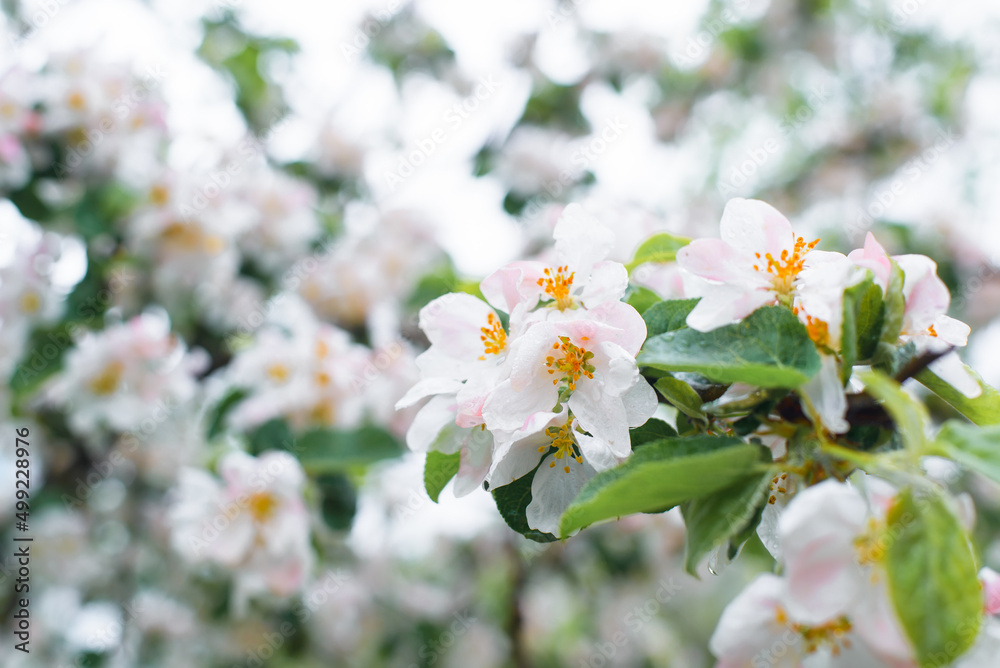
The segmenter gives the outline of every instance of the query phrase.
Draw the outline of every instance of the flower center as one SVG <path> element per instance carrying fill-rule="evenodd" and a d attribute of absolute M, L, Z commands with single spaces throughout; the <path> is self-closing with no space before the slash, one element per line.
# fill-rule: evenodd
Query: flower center
<path fill-rule="evenodd" d="M 116 360 L 108 364 L 102 372 L 91 380 L 89 386 L 92 393 L 99 396 L 107 396 L 113 394 L 119 387 L 124 370 L 124 364 Z"/>
<path fill-rule="evenodd" d="M 274 495 L 269 492 L 259 492 L 252 494 L 248 501 L 248 509 L 256 524 L 263 524 L 273 517 L 278 506 L 278 502 Z"/>
<path fill-rule="evenodd" d="M 212 255 L 218 255 L 225 247 L 225 241 L 219 236 L 206 234 L 196 226 L 188 223 L 174 222 L 167 226 L 161 234 L 164 242 L 187 252 L 194 252 L 203 251 Z"/>
<path fill-rule="evenodd" d="M 73 91 L 67 96 L 66 103 L 68 107 L 74 111 L 83 111 L 86 107 L 86 97 L 79 91 Z"/>
<path fill-rule="evenodd" d="M 589 361 L 594 357 L 594 353 L 579 347 L 572 343 L 568 336 L 560 336 L 558 342 L 553 344 L 552 349 L 561 353 L 560 358 L 553 355 L 546 357 L 546 365 L 549 374 L 555 376 L 552 381 L 555 386 L 564 381 L 570 391 L 576 390 L 576 384 L 582 376 L 592 380 L 595 368 Z"/>
<path fill-rule="evenodd" d="M 480 338 L 483 343 L 486 354 L 492 354 L 497 355 L 505 349 L 507 336 L 500 320 L 493 312 L 488 315 L 488 326 L 480 328 L 482 333 Z M 485 360 L 485 354 L 478 359 Z"/>
<path fill-rule="evenodd" d="M 337 416 L 337 411 L 332 401 L 321 401 L 315 404 L 310 412 L 309 418 L 314 423 L 324 425 L 333 425 Z"/>
<path fill-rule="evenodd" d="M 551 447 L 557 448 L 549 465 L 553 469 L 556 465 L 556 460 L 561 460 L 564 456 L 568 459 L 574 459 L 582 465 L 583 459 L 573 435 L 572 418 L 570 417 L 563 425 L 549 427 L 544 431 L 552 440 L 550 445 L 543 445 L 538 448 L 540 453 L 545 453 Z M 563 468 L 565 473 L 571 472 L 567 461 Z"/>
<path fill-rule="evenodd" d="M 170 196 L 170 191 L 165 185 L 157 184 L 150 189 L 149 195 L 149 199 L 152 204 L 156 206 L 164 206 L 169 202 Z"/>
<path fill-rule="evenodd" d="M 808 334 L 811 340 L 819 346 L 830 348 L 830 339 L 829 324 L 821 319 L 805 314 L 805 323 Z M 794 315 L 801 315 L 801 308 L 797 306 L 793 308 Z"/>
<path fill-rule="evenodd" d="M 858 536 L 854 541 L 859 563 L 863 565 L 870 565 L 882 561 L 888 547 L 888 542 L 884 528 L 873 516 L 868 522 L 865 532 Z"/>
<path fill-rule="evenodd" d="M 783 295 L 791 294 L 796 277 L 803 269 L 806 256 L 818 245 L 820 238 L 807 243 L 802 237 L 797 237 L 791 254 L 787 249 L 782 251 L 779 258 L 775 259 L 770 252 L 762 257 L 760 253 L 756 253 L 756 259 L 768 261 L 766 267 L 763 271 L 772 275 L 771 280 L 776 291 Z M 754 264 L 754 270 L 762 271 L 760 264 Z"/>
<path fill-rule="evenodd" d="M 568 266 L 561 266 L 554 271 L 548 268 L 544 270 L 545 278 L 538 279 L 537 283 L 555 302 L 555 306 L 560 310 L 574 307 L 574 300 L 571 294 L 575 272 L 568 273 Z"/>
<path fill-rule="evenodd" d="M 30 315 L 37 313 L 41 306 L 41 299 L 37 292 L 33 291 L 27 291 L 22 296 L 20 300 L 20 307 L 23 314 Z"/>
<path fill-rule="evenodd" d="M 770 488 L 770 494 L 768 500 L 769 504 L 774 505 L 778 499 L 778 495 L 785 495 L 787 492 L 787 473 L 781 473 L 780 475 L 772 478 Z"/>
<path fill-rule="evenodd" d="M 286 365 L 278 363 L 276 363 L 267 367 L 266 372 L 269 377 L 276 383 L 283 383 L 287 381 L 290 375 L 290 371 Z"/>
<path fill-rule="evenodd" d="M 808 626 L 800 624 L 790 624 L 787 612 L 779 605 L 775 612 L 775 621 L 782 626 L 787 626 L 802 637 L 806 653 L 812 654 L 818 651 L 822 646 L 829 646 L 831 654 L 835 657 L 839 655 L 842 649 L 847 649 L 851 647 L 851 640 L 845 636 L 852 630 L 852 625 L 848 618 L 844 616 L 819 626 Z"/>

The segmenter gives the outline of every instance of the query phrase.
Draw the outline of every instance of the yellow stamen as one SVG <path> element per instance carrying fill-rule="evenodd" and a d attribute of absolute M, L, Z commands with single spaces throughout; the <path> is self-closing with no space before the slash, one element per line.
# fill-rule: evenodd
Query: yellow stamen
<path fill-rule="evenodd" d="M 560 310 L 574 307 L 574 300 L 571 294 L 575 272 L 567 274 L 569 266 L 560 266 L 553 271 L 547 267 L 544 271 L 545 278 L 538 279 L 537 284 L 544 289 L 545 294 L 549 295 L 554 301 L 554 305 Z"/>
<path fill-rule="evenodd" d="M 31 315 L 37 313 L 41 307 L 42 301 L 37 292 L 33 291 L 28 291 L 23 294 L 20 300 L 20 308 L 22 312 L 27 315 Z"/>
<path fill-rule="evenodd" d="M 775 289 L 780 294 L 786 295 L 792 292 L 795 279 L 803 269 L 806 256 L 819 244 L 819 239 L 807 243 L 802 237 L 797 237 L 791 254 L 787 249 L 781 252 L 780 256 L 777 260 L 769 253 L 762 257 L 758 252 L 755 257 L 767 260 L 766 272 L 772 275 L 771 279 Z M 754 268 L 760 272 L 760 265 L 755 263 Z"/>
<path fill-rule="evenodd" d="M 567 336 L 561 336 L 558 343 L 553 344 L 552 349 L 562 353 L 561 357 L 550 356 L 546 357 L 546 364 L 549 374 L 555 376 L 552 381 L 555 386 L 564 381 L 570 391 L 576 390 L 576 384 L 582 376 L 592 380 L 595 367 L 589 361 L 594 357 L 594 353 L 573 344 Z"/>
<path fill-rule="evenodd" d="M 290 375 L 290 370 L 285 364 L 276 363 L 267 367 L 266 372 L 271 379 L 277 383 L 283 383 L 287 381 Z"/>
<path fill-rule="evenodd" d="M 97 376 L 90 381 L 89 386 L 92 393 L 99 396 L 107 396 L 113 394 L 119 387 L 124 370 L 124 364 L 116 360 L 108 364 L 106 368 Z"/>
<path fill-rule="evenodd" d="M 149 195 L 149 199 L 152 204 L 156 206 L 164 206 L 169 202 L 170 196 L 170 191 L 165 185 L 157 184 L 150 189 Z"/>
<path fill-rule="evenodd" d="M 68 107 L 74 111 L 82 111 L 87 107 L 85 95 L 79 91 L 73 91 L 67 96 L 66 103 Z"/>
<path fill-rule="evenodd" d="M 259 524 L 265 523 L 273 517 L 279 504 L 274 495 L 268 492 L 259 492 L 252 494 L 248 501 L 248 509 L 255 522 Z"/>
<path fill-rule="evenodd" d="M 583 459 L 573 433 L 572 418 L 570 417 L 563 425 L 548 427 L 544 432 L 552 439 L 550 445 L 540 446 L 539 451 L 545 453 L 550 447 L 556 447 L 556 451 L 550 461 L 549 468 L 555 468 L 557 460 L 568 459 L 573 459 L 582 465 Z M 568 463 L 563 467 L 565 473 L 569 473 L 571 469 Z"/>
<path fill-rule="evenodd" d="M 482 333 L 480 338 L 484 346 L 485 354 L 491 354 L 497 355 L 505 349 L 507 336 L 499 319 L 493 312 L 488 315 L 488 326 L 480 328 Z M 484 360 L 486 355 L 482 355 L 479 359 Z"/>

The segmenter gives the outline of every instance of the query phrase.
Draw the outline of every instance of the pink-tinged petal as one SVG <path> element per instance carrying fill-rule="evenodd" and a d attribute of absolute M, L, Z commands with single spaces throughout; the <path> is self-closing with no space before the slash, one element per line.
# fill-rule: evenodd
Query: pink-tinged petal
<path fill-rule="evenodd" d="M 847 401 L 836 357 L 821 354 L 821 368 L 813 378 L 802 387 L 802 391 L 809 401 L 803 403 L 803 408 L 812 420 L 821 424 L 830 432 L 836 434 L 848 433 L 850 426 L 846 419 Z"/>
<path fill-rule="evenodd" d="M 531 384 L 519 391 L 514 389 L 511 380 L 506 380 L 498 386 L 484 404 L 482 414 L 488 429 L 514 432 L 523 428 L 532 416 L 541 411 L 545 411 L 554 407 L 558 398 L 558 389 L 549 382 Z"/>
<path fill-rule="evenodd" d="M 586 308 L 591 309 L 605 302 L 620 300 L 627 289 L 629 277 L 624 265 L 617 262 L 605 261 L 595 265 L 579 297 Z"/>
<path fill-rule="evenodd" d="M 502 374 L 503 368 L 496 367 L 489 372 L 477 375 L 469 379 L 456 394 L 457 411 L 456 424 L 461 427 L 465 428 L 477 426 L 483 424 L 482 409 L 492 390 L 503 380 Z"/>
<path fill-rule="evenodd" d="M 553 231 L 556 252 L 560 262 L 569 266 L 571 271 L 578 272 L 581 279 L 586 280 L 594 266 L 610 254 L 615 242 L 615 234 L 579 205 L 574 203 L 567 206 L 563 211 Z"/>
<path fill-rule="evenodd" d="M 416 415 L 406 435 L 407 446 L 414 452 L 427 452 L 431 446 L 447 425 L 454 424 L 456 409 L 456 399 L 454 395 L 439 395 L 432 398 Z"/>
<path fill-rule="evenodd" d="M 518 304 L 524 303 L 530 307 L 535 306 L 544 289 L 536 283 L 543 277 L 546 264 L 534 261 L 521 261 L 508 264 L 486 277 L 480 284 L 480 289 L 487 301 L 495 308 L 510 314 Z"/>
<path fill-rule="evenodd" d="M 756 261 L 753 254 L 739 250 L 719 239 L 699 239 L 693 241 L 677 252 L 677 264 L 684 270 L 703 279 L 725 283 L 740 283 L 750 280 L 752 286 L 763 281 L 765 277 L 759 276 L 759 272 L 753 268 Z M 757 263 L 762 270 L 766 267 L 766 260 L 763 264 Z"/>
<path fill-rule="evenodd" d="M 771 574 L 763 574 L 756 577 L 724 610 L 709 643 L 709 649 L 720 661 L 720 665 L 747 667 L 757 665 L 798 667 L 802 657 L 801 638 L 800 634 L 790 633 L 789 621 L 782 622 L 781 611 L 785 608 L 786 585 L 783 579 Z M 779 646 L 782 652 L 767 652 Z M 792 644 L 782 640 L 786 635 Z M 787 663 L 773 663 L 783 660 Z"/>
<path fill-rule="evenodd" d="M 914 651 L 897 616 L 884 578 L 880 578 L 877 582 L 871 584 L 865 589 L 863 597 L 852 615 L 853 629 L 871 651 L 884 662 L 895 666 L 894 662 L 912 662 L 914 658 Z"/>
<path fill-rule="evenodd" d="M 968 342 L 968 338 L 971 333 L 971 327 L 963 322 L 945 315 L 939 315 L 935 320 L 933 324 L 934 331 L 939 339 L 950 345 L 958 347 L 962 347 L 966 346 Z"/>
<path fill-rule="evenodd" d="M 950 294 L 945 284 L 936 274 L 937 266 L 935 262 L 926 256 L 918 255 L 901 255 L 894 258 L 904 273 L 904 281 L 903 292 L 905 301 L 904 334 L 918 334 L 923 332 L 934 323 L 938 316 L 946 312 L 950 303 Z"/>
<path fill-rule="evenodd" d="M 437 394 L 455 394 L 462 386 L 462 381 L 446 378 L 434 377 L 419 381 L 399 400 L 395 406 L 397 410 L 409 407 L 415 404 L 426 397 Z"/>
<path fill-rule="evenodd" d="M 885 250 L 870 231 L 868 232 L 863 249 L 857 249 L 848 254 L 848 259 L 859 267 L 872 271 L 875 281 L 884 291 L 888 284 L 891 271 L 891 261 Z"/>
<path fill-rule="evenodd" d="M 551 444 L 551 438 L 542 432 L 538 432 L 512 443 L 498 445 L 494 453 L 492 466 L 487 476 L 491 488 L 505 486 L 526 475 L 537 466 L 543 454 Z"/>
<path fill-rule="evenodd" d="M 489 432 L 482 429 L 472 429 L 466 438 L 460 453 L 460 466 L 455 478 L 453 491 L 456 497 L 463 497 L 480 488 L 492 465 L 493 439 Z"/>
<path fill-rule="evenodd" d="M 607 339 L 618 345 L 634 358 L 641 348 L 647 336 L 647 327 L 641 315 L 631 305 L 618 301 L 608 301 L 589 311 L 587 315 L 597 321 L 608 325 L 618 331 L 605 330 Z"/>
<path fill-rule="evenodd" d="M 526 509 L 526 519 L 529 527 L 560 537 L 559 526 L 561 516 L 586 483 L 597 472 L 585 461 L 582 465 L 572 458 L 564 457 L 556 460 L 552 454 L 542 461 L 533 479 L 531 488 L 532 498 Z M 565 467 L 569 467 L 569 472 L 565 472 Z"/>
<path fill-rule="evenodd" d="M 983 590 L 984 606 L 984 611 L 986 614 L 993 615 L 1000 613 L 1000 574 L 987 567 L 983 567 L 979 572 L 979 578 Z"/>
<path fill-rule="evenodd" d="M 584 459 L 598 472 L 610 469 L 616 466 L 625 459 L 617 456 L 616 456 L 607 443 L 595 437 L 580 433 L 576 433 L 575 437 Z"/>
<path fill-rule="evenodd" d="M 464 293 L 450 293 L 432 301 L 420 311 L 419 324 L 433 346 L 440 346 L 447 355 L 458 360 L 477 360 L 484 352 L 483 344 L 480 338 L 482 328 L 487 327 L 490 314 L 495 315 L 489 305 L 475 297 Z"/>
<path fill-rule="evenodd" d="M 934 361 L 928 368 L 946 382 L 968 398 L 973 399 L 978 398 L 982 393 L 982 387 L 975 377 L 971 375 L 959 356 L 956 352 L 951 352 Z"/>
<path fill-rule="evenodd" d="M 791 224 L 786 217 L 769 204 L 758 200 L 734 198 L 726 204 L 720 224 L 721 239 L 736 249 L 748 253 L 771 253 L 774 258 L 779 258 L 783 250 L 791 251 L 795 240 Z"/>
<path fill-rule="evenodd" d="M 867 584 L 865 573 L 858 563 L 854 540 L 863 532 L 867 517 L 867 506 L 860 494 L 846 484 L 830 480 L 806 489 L 794 497 L 779 521 L 779 533 L 786 562 L 789 595 L 788 600 L 790 614 L 804 623 L 812 625 L 821 624 L 848 611 Z"/>
<path fill-rule="evenodd" d="M 707 332 L 728 325 L 737 323 L 761 307 L 776 302 L 776 293 L 764 290 L 745 289 L 738 286 L 719 285 L 708 288 L 702 296 L 699 302 L 687 317 L 687 325 L 696 331 Z"/>
<path fill-rule="evenodd" d="M 206 555 L 211 560 L 234 568 L 241 563 L 252 549 L 256 533 L 251 519 L 246 513 L 241 513 L 231 520 L 228 526 L 212 540 L 208 541 L 208 547 Z M 214 532 L 210 525 L 206 524 L 199 539 L 205 540 L 207 536 L 212 536 Z M 229 508 L 219 508 L 220 515 Z"/>
<path fill-rule="evenodd" d="M 650 419 L 657 409 L 658 403 L 656 394 L 652 387 L 641 375 L 634 385 L 621 398 L 626 411 L 627 420 L 629 427 L 633 428 L 643 425 Z"/>
<path fill-rule="evenodd" d="M 615 456 L 626 457 L 631 453 L 631 447 L 628 426 L 628 417 L 621 399 L 604 394 L 599 383 L 587 383 L 578 386 L 566 404 L 577 418 L 581 427 L 595 437 L 605 441 Z"/>

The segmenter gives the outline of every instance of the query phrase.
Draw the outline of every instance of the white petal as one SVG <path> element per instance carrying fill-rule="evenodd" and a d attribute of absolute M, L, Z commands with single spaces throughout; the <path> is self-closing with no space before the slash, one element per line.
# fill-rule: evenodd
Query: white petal
<path fill-rule="evenodd" d="M 406 394 L 396 403 L 395 407 L 397 410 L 408 407 L 413 405 L 425 397 L 436 394 L 455 394 L 462 386 L 461 381 L 449 378 L 434 377 L 425 379 L 420 381 L 408 390 Z"/>
<path fill-rule="evenodd" d="M 437 438 L 446 425 L 454 423 L 456 408 L 455 395 L 439 395 L 434 397 L 417 413 L 406 435 L 406 442 L 408 447 L 415 452 L 426 452 Z"/>
<path fill-rule="evenodd" d="M 928 368 L 946 382 L 968 398 L 974 399 L 982 395 L 982 388 L 976 378 L 970 374 L 968 370 L 957 353 L 953 351 L 934 361 Z"/>
<path fill-rule="evenodd" d="M 814 377 L 802 387 L 802 391 L 809 400 L 802 405 L 810 418 L 820 423 L 831 432 L 837 434 L 842 434 L 850 431 L 850 425 L 845 418 L 847 410 L 847 401 L 836 358 L 828 355 L 821 355 L 822 362 L 820 369 Z"/>
<path fill-rule="evenodd" d="M 563 513 L 586 483 L 596 472 L 587 463 L 581 464 L 570 458 L 556 459 L 551 455 L 542 462 L 535 475 L 531 485 L 532 499 L 526 509 L 526 517 L 529 527 L 560 537 L 559 522 Z M 569 467 L 569 473 L 564 469 Z"/>
<path fill-rule="evenodd" d="M 585 211 L 581 205 L 573 203 L 565 208 L 553 231 L 556 251 L 562 262 L 570 266 L 571 270 L 589 275 L 593 267 L 610 253 L 615 243 L 615 234 L 594 217 Z"/>
<path fill-rule="evenodd" d="M 581 294 L 581 300 L 586 308 L 591 309 L 605 302 L 620 300 L 627 289 L 629 277 L 624 265 L 617 262 L 606 261 L 596 264 Z"/>
<path fill-rule="evenodd" d="M 720 224 L 721 238 L 734 247 L 747 252 L 771 253 L 775 259 L 779 257 L 782 250 L 791 250 L 794 244 L 793 228 L 786 217 L 769 204 L 758 200 L 735 198 L 727 201 Z"/>

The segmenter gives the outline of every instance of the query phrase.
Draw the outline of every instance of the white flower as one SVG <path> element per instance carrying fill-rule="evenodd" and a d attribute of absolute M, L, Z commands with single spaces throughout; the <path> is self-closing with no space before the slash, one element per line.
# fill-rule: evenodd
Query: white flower
<path fill-rule="evenodd" d="M 262 594 L 286 597 L 300 590 L 308 577 L 313 559 L 309 541 L 310 531 L 308 514 L 303 500 L 304 474 L 297 460 L 286 452 L 266 452 L 256 458 L 237 450 L 225 456 L 219 463 L 220 479 L 198 469 L 185 469 L 181 474 L 174 504 L 169 513 L 173 548 L 190 563 L 212 563 L 229 570 L 236 577 L 238 606 L 249 598 Z"/>
<path fill-rule="evenodd" d="M 158 315 L 145 314 L 97 333 L 87 333 L 67 355 L 65 369 L 47 388 L 43 397 L 46 402 L 61 406 L 67 411 L 71 428 L 82 434 L 91 434 L 103 427 L 119 432 L 135 430 L 148 420 L 159 422 L 164 411 L 191 400 L 199 389 L 196 377 L 207 365 L 207 356 L 201 351 L 188 352 L 181 341 L 171 334 L 168 320 Z"/>
<path fill-rule="evenodd" d="M 905 304 L 903 324 L 900 341 L 912 341 L 920 354 L 927 351 L 939 353 L 953 347 L 965 347 L 972 328 L 964 323 L 946 315 L 951 297 L 946 285 L 938 276 L 936 263 L 926 256 L 910 254 L 891 257 L 904 273 L 903 293 Z M 978 382 L 968 373 L 956 352 L 952 351 L 934 361 L 928 368 L 969 398 L 976 398 L 983 392 Z M 849 256 L 850 260 L 859 266 L 871 270 L 877 283 L 885 290 L 889 281 L 891 266 L 889 255 L 870 232 L 866 238 L 864 248 L 853 251 Z"/>
<path fill-rule="evenodd" d="M 720 660 L 715 668 L 754 668 L 765 665 L 774 668 L 886 668 L 914 668 L 915 664 L 909 657 L 896 657 L 879 652 L 870 642 L 876 630 L 868 627 L 862 619 L 845 614 L 833 616 L 820 622 L 809 623 L 797 618 L 789 609 L 789 586 L 786 580 L 770 573 L 758 576 L 725 610 L 710 640 L 710 649 Z"/>

